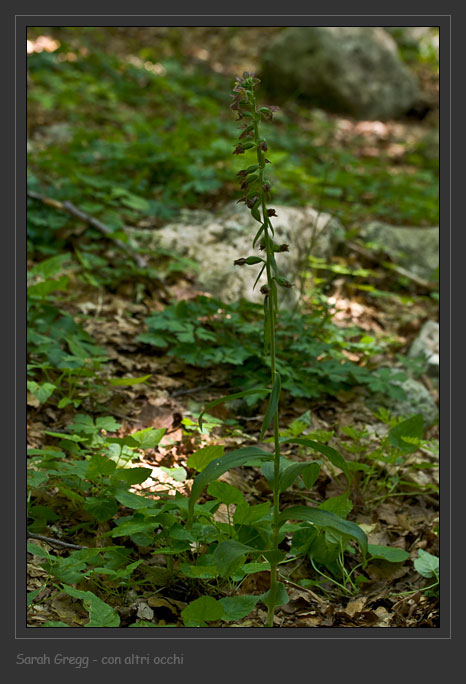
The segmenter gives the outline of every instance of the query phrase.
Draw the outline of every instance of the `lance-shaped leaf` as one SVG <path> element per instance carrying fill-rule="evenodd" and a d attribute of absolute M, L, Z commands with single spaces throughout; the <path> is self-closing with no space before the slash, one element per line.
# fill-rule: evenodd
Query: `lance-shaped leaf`
<path fill-rule="evenodd" d="M 329 511 L 303 506 L 295 506 L 284 510 L 280 515 L 279 521 L 281 525 L 288 520 L 299 520 L 309 522 L 323 529 L 334 530 L 351 538 L 355 539 L 358 543 L 362 553 L 364 564 L 368 550 L 368 540 L 366 535 L 362 529 L 355 523 L 343 519 Z"/>
<path fill-rule="evenodd" d="M 281 389 L 281 382 L 279 373 L 276 370 L 274 382 L 270 399 L 261 429 L 260 438 L 261 441 L 264 437 L 265 433 L 270 424 L 277 409 L 279 401 Z"/>
<path fill-rule="evenodd" d="M 211 461 L 201 473 L 194 479 L 189 500 L 188 513 L 188 529 L 191 525 L 194 508 L 195 503 L 200 496 L 204 488 L 211 482 L 215 481 L 223 474 L 232 468 L 242 466 L 250 461 L 259 462 L 273 459 L 273 454 L 254 447 L 247 447 L 247 448 L 235 450 L 230 452 L 221 458 Z"/>
<path fill-rule="evenodd" d="M 254 290 L 259 280 L 262 275 L 265 268 L 266 268 L 266 266 L 265 262 L 263 266 L 262 266 L 256 279 L 253 286 L 253 290 Z"/>
<path fill-rule="evenodd" d="M 261 236 L 267 224 L 263 223 L 257 232 L 253 241 L 253 247 L 255 247 L 257 242 Z"/>
<path fill-rule="evenodd" d="M 347 462 L 337 450 L 327 445 L 302 437 L 295 438 L 284 438 L 279 441 L 283 442 L 297 444 L 308 447 L 322 454 L 335 466 L 342 470 L 349 481 L 350 477 L 350 470 Z"/>
<path fill-rule="evenodd" d="M 321 464 L 319 460 L 313 463 L 296 463 L 288 467 L 281 473 L 279 483 L 279 489 L 280 493 L 284 492 L 297 478 L 297 477 L 301 475 L 307 489 L 310 489 L 316 481 L 319 475 Z"/>
<path fill-rule="evenodd" d="M 241 398 L 246 396 L 255 395 L 266 394 L 270 393 L 270 389 L 266 388 L 257 388 L 243 391 L 238 393 L 231 394 L 213 401 L 209 403 L 204 407 L 199 416 L 198 421 L 199 427 L 202 431 L 202 418 L 205 413 L 212 408 L 222 403 L 232 400 Z"/>
<path fill-rule="evenodd" d="M 254 219 L 261 223 L 262 222 L 262 218 L 260 214 L 259 208 L 260 204 L 260 200 L 258 200 L 254 205 L 251 210 L 251 213 Z"/>

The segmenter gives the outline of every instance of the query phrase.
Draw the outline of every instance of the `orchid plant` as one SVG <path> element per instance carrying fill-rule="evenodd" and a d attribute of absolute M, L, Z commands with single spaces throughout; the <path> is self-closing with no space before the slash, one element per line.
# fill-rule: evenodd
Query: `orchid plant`
<path fill-rule="evenodd" d="M 192 525 L 196 502 L 207 485 L 232 468 L 245 465 L 262 466 L 273 492 L 273 505 L 268 534 L 261 528 L 264 548 L 253 547 L 231 538 L 220 542 L 214 554 L 221 566 L 228 565 L 228 559 L 245 555 L 260 555 L 270 566 L 270 588 L 260 599 L 267 607 L 266 626 L 273 628 L 275 609 L 289 601 L 284 584 L 279 579 L 277 568 L 285 560 L 286 554 L 279 546 L 285 535 L 283 527 L 288 520 L 303 521 L 307 530 L 310 524 L 322 531 L 339 535 L 342 544 L 351 539 L 357 540 L 363 555 L 363 564 L 367 550 L 367 537 L 359 527 L 330 511 L 297 505 L 280 512 L 280 495 L 300 477 L 306 489 L 311 489 L 319 476 L 321 460 L 292 463 L 281 457 L 281 445 L 284 441 L 306 447 L 318 452 L 343 471 L 349 480 L 348 464 L 336 450 L 325 444 L 321 444 L 305 437 L 281 437 L 279 427 L 279 406 L 281 390 L 280 374 L 277 369 L 276 329 L 277 325 L 279 288 L 289 288 L 293 286 L 279 269 L 276 260 L 276 254 L 290 251 L 288 244 L 276 244 L 271 218 L 277 216 L 275 209 L 268 206 L 271 198 L 271 183 L 266 174 L 266 166 L 272 162 L 266 157 L 268 145 L 260 130 L 262 120 L 271 121 L 278 106 L 257 106 L 254 89 L 260 81 L 253 73 L 244 72 L 235 82 L 231 107 L 240 122 L 241 134 L 232 154 L 239 155 L 249 152 L 256 152 L 256 162 L 239 171 L 238 175 L 243 194 L 237 202 L 244 202 L 259 225 L 251 246 L 261 253 L 239 258 L 233 262 L 238 267 L 260 265 L 254 288 L 265 271 L 267 280 L 260 290 L 264 297 L 264 353 L 270 355 L 270 387 L 250 389 L 221 398 L 207 404 L 199 416 L 199 425 L 202 430 L 202 418 L 205 412 L 223 402 L 251 395 L 268 395 L 268 402 L 260 433 L 260 441 L 263 441 L 271 425 L 273 430 L 273 452 L 253 447 L 237 449 L 211 461 L 194 480 L 191 490 L 188 513 L 188 529 Z"/>

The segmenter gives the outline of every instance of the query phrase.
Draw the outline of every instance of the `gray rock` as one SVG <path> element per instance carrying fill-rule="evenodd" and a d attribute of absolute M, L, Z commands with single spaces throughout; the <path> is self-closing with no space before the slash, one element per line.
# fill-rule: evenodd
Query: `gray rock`
<path fill-rule="evenodd" d="M 265 54 L 260 77 L 272 95 L 288 97 L 300 95 L 312 101 L 313 105 L 329 111 L 346 114 L 359 119 L 386 119 L 395 118 L 405 113 L 417 102 L 419 95 L 417 80 L 401 60 L 395 40 L 381 27 L 325 27 L 291 27 L 278 34 Z"/>
<path fill-rule="evenodd" d="M 392 380 L 393 384 L 402 388 L 406 395 L 406 399 L 394 399 L 387 393 L 384 394 L 378 393 L 367 398 L 366 403 L 375 410 L 382 405 L 394 415 L 406 418 L 412 415 L 420 413 L 423 416 L 426 426 L 430 426 L 438 420 L 439 412 L 436 404 L 427 388 L 421 383 L 411 378 L 407 378 L 404 380 Z M 400 370 L 392 367 L 391 371 L 393 375 L 399 374 Z"/>
<path fill-rule="evenodd" d="M 413 358 L 424 358 L 426 371 L 428 375 L 434 378 L 438 378 L 439 374 L 439 324 L 434 321 L 430 320 L 425 323 L 416 339 L 414 341 L 408 353 L 408 357 Z"/>
<path fill-rule="evenodd" d="M 266 283 L 266 278 L 263 274 L 253 292 L 253 284 L 259 272 L 259 266 L 234 266 L 233 262 L 238 258 L 262 254 L 258 247 L 252 249 L 252 243 L 260 224 L 252 218 L 249 209 L 234 202 L 215 215 L 204 211 L 183 211 L 180 222 L 168 224 L 161 229 L 153 232 L 132 229 L 128 231 L 132 237 L 147 247 L 155 249 L 159 246 L 191 259 L 199 264 L 198 282 L 205 290 L 226 302 L 231 302 L 243 298 L 256 302 L 263 302 L 263 296 L 259 291 L 262 284 Z M 290 282 L 294 281 L 308 254 L 320 257 L 329 257 L 338 241 L 344 234 L 343 226 L 329 214 L 319 213 L 310 207 L 298 208 L 275 206 L 277 217 L 272 218 L 275 232 L 274 241 L 279 244 L 288 243 L 289 253 L 277 254 L 276 259 L 279 268 Z M 283 305 L 289 305 L 297 300 L 296 288 L 280 288 L 280 299 Z"/>
<path fill-rule="evenodd" d="M 360 235 L 363 239 L 374 244 L 392 258 L 394 262 L 416 275 L 428 280 L 434 280 L 436 270 L 439 266 L 439 227 L 405 227 L 393 226 L 380 222 L 371 222 L 361 228 Z"/>

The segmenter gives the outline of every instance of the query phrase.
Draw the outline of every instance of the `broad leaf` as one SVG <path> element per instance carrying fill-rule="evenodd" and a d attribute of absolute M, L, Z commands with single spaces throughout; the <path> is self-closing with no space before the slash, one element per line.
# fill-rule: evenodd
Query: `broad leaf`
<path fill-rule="evenodd" d="M 227 578 L 245 556 L 250 553 L 257 554 L 258 550 L 235 540 L 224 540 L 218 545 L 213 554 L 213 560 L 221 575 L 223 578 Z"/>
<path fill-rule="evenodd" d="M 260 598 L 260 596 L 248 595 L 244 595 L 240 596 L 226 597 L 219 600 L 224 609 L 224 613 L 222 617 L 223 621 L 234 621 L 239 620 L 245 617 L 253 610 Z"/>
<path fill-rule="evenodd" d="M 284 510 L 280 515 L 280 523 L 282 524 L 288 520 L 300 520 L 309 522 L 323 529 L 335 530 L 356 540 L 359 545 L 365 562 L 366 557 L 368 550 L 368 543 L 367 536 L 357 524 L 343 519 L 329 511 L 303 506 L 295 506 Z"/>
<path fill-rule="evenodd" d="M 319 475 L 321 462 L 316 462 L 314 463 L 296 463 L 288 467 L 280 474 L 279 487 L 280 494 L 290 487 L 297 478 L 297 477 L 301 475 L 307 488 L 310 489 L 316 481 Z"/>
<path fill-rule="evenodd" d="M 152 468 L 144 468 L 138 467 L 136 468 L 120 468 L 115 471 L 114 478 L 117 480 L 123 481 L 131 485 L 140 484 L 150 477 L 152 473 Z"/>
<path fill-rule="evenodd" d="M 439 558 L 419 548 L 418 553 L 418 557 L 414 561 L 414 566 L 418 573 L 427 578 L 431 578 L 439 575 Z"/>
<path fill-rule="evenodd" d="M 419 446 L 408 442 L 403 439 L 405 437 L 415 438 L 420 440 L 423 438 L 424 430 L 424 420 L 422 414 L 417 414 L 400 423 L 390 430 L 388 434 L 388 440 L 391 445 L 396 447 L 405 453 L 413 453 L 418 450 Z"/>
<path fill-rule="evenodd" d="M 351 511 L 353 507 L 352 503 L 349 499 L 347 493 L 338 496 L 329 498 L 319 505 L 318 508 L 321 510 L 325 510 L 335 514 L 344 519 L 346 518 Z"/>
<path fill-rule="evenodd" d="M 197 627 L 206 626 L 206 622 L 219 620 L 224 615 L 224 608 L 222 604 L 211 596 L 202 596 L 186 606 L 181 613 L 185 627 Z"/>
<path fill-rule="evenodd" d="M 207 466 L 195 479 L 193 483 L 189 500 L 188 517 L 188 525 L 192 524 L 192 517 L 195 503 L 200 496 L 204 488 L 211 482 L 215 481 L 223 474 L 232 468 L 241 466 L 252 460 L 257 461 L 269 460 L 273 459 L 273 454 L 266 452 L 255 447 L 248 447 L 246 448 L 232 451 L 220 458 L 210 462 Z"/>
<path fill-rule="evenodd" d="M 90 620 L 85 627 L 118 627 L 120 623 L 119 615 L 115 612 L 113 608 L 104 602 L 90 591 L 84 591 L 78 590 L 71 586 L 64 584 L 62 589 L 69 595 L 83 601 L 85 607 L 89 612 Z"/>
<path fill-rule="evenodd" d="M 368 551 L 371 558 L 376 558 L 385 560 L 389 562 L 396 563 L 403 562 L 409 559 L 410 555 L 407 551 L 396 547 L 392 547 L 380 545 L 368 544 Z"/>
<path fill-rule="evenodd" d="M 337 450 L 327 445 L 316 442 L 307 438 L 298 437 L 296 438 L 284 438 L 279 441 L 283 442 L 297 444 L 308 447 L 322 454 L 335 466 L 342 470 L 349 481 L 349 466 L 347 462 Z"/>
<path fill-rule="evenodd" d="M 99 522 L 104 522 L 112 518 L 118 510 L 118 505 L 114 498 L 101 498 L 87 497 L 83 507 L 90 514 Z"/>
<path fill-rule="evenodd" d="M 134 433 L 130 436 L 138 443 L 139 448 L 146 450 L 148 449 L 152 449 L 159 444 L 159 443 L 166 431 L 166 428 L 155 429 L 151 428 L 147 428 Z"/>
<path fill-rule="evenodd" d="M 234 524 L 245 525 L 250 525 L 266 517 L 271 506 L 270 502 L 263 502 L 263 503 L 251 506 L 246 501 L 242 501 L 237 506 L 233 518 Z"/>
<path fill-rule="evenodd" d="M 287 604 L 290 600 L 285 587 L 282 582 L 277 582 L 275 589 L 275 596 L 273 601 L 271 597 L 270 589 L 259 597 L 262 602 L 268 607 L 270 606 L 275 607 Z"/>
<path fill-rule="evenodd" d="M 129 536 L 142 533 L 152 533 L 155 528 L 159 526 L 159 523 L 152 518 L 147 518 L 149 519 L 130 520 L 119 525 L 113 529 L 110 536 L 114 538 L 124 536 Z"/>
<path fill-rule="evenodd" d="M 236 488 L 226 482 L 216 481 L 208 485 L 208 493 L 213 497 L 218 499 L 227 506 L 234 504 L 241 504 L 244 500 L 243 494 Z"/>
<path fill-rule="evenodd" d="M 211 461 L 224 457 L 224 445 L 210 445 L 202 448 L 197 451 L 188 458 L 187 463 L 188 467 L 196 469 L 198 472 L 202 472 Z"/>

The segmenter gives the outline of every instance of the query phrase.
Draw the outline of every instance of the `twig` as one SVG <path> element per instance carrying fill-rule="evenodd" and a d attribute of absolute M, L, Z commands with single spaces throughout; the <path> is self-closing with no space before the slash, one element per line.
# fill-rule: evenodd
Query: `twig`
<path fill-rule="evenodd" d="M 27 191 L 27 196 L 59 210 L 65 211 L 91 225 L 104 234 L 110 236 L 113 234 L 113 230 L 97 219 L 86 213 L 68 201 L 61 202 L 56 200 L 31 191 Z M 147 266 L 145 259 L 118 238 L 112 238 L 117 245 L 134 259 L 139 267 L 144 268 Z"/>
<path fill-rule="evenodd" d="M 435 283 L 428 281 L 398 265 L 387 262 L 382 262 L 382 265 L 392 270 L 399 275 L 408 279 L 423 288 L 430 290 L 435 290 L 437 286 Z M 349 240 L 346 244 L 351 250 L 362 256 L 370 261 L 380 263 L 380 259 L 376 254 L 356 243 Z"/>
<path fill-rule="evenodd" d="M 48 543 L 53 545 L 80 550 L 84 550 L 89 548 L 89 547 L 73 544 L 59 540 L 54 539 L 38 534 L 33 533 L 28 531 L 26 537 L 40 540 Z"/>
<path fill-rule="evenodd" d="M 212 382 L 207 384 L 198 386 L 198 387 L 188 389 L 184 388 L 181 388 L 170 393 L 170 396 L 173 397 L 196 393 L 196 392 L 211 388 L 217 385 L 215 382 Z"/>
<path fill-rule="evenodd" d="M 306 587 L 301 586 L 287 579 L 280 573 L 280 579 L 287 584 L 288 584 L 300 590 L 304 591 L 308 593 L 318 602 L 322 604 L 326 602 L 322 599 L 310 589 Z"/>

